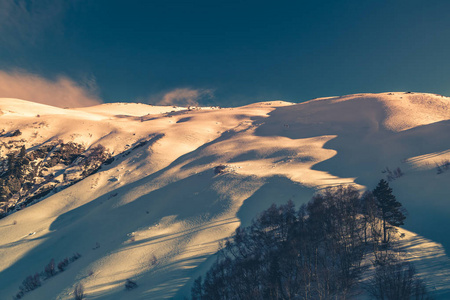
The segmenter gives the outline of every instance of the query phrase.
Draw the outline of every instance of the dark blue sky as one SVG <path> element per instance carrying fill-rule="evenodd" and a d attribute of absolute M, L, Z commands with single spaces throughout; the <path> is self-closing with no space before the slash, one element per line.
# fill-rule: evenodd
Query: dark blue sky
<path fill-rule="evenodd" d="M 62 1 L 58 0 L 25 1 L 0 0 L 0 6 L 7 6 L 8 19 L 0 21 L 0 70 L 9 72 L 18 69 L 52 80 L 63 75 L 85 86 L 95 84 L 103 101 L 151 101 L 175 89 L 209 90 L 198 102 L 226 106 L 241 105 L 253 102 L 278 99 L 299 102 L 317 97 L 366 92 L 401 91 L 410 90 L 450 95 L 450 1 L 438 0 L 419 1 L 415 0 L 367 1 L 356 0 L 268 1 L 135 1 L 94 0 Z"/>

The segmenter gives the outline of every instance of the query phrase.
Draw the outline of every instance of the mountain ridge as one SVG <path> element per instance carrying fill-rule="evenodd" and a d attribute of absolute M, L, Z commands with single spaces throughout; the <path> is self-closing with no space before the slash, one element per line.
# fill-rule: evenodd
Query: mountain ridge
<path fill-rule="evenodd" d="M 83 144 L 87 149 L 102 144 L 115 158 L 114 162 L 72 186 L 20 211 L 0 220 L 0 253 L 4 258 L 0 264 L 1 294 L 14 294 L 22 280 L 31 272 L 39 272 L 52 257 L 58 261 L 78 251 L 82 256 L 65 271 L 32 292 L 34 299 L 70 299 L 74 284 L 82 281 L 88 294 L 97 299 L 136 299 L 178 297 L 187 292 L 190 280 L 206 266 L 204 262 L 217 250 L 219 239 L 229 236 L 240 223 L 245 224 L 272 202 L 284 203 L 291 198 L 298 205 L 307 202 L 314 192 L 326 186 L 341 184 L 354 184 L 361 189 L 372 188 L 379 179 L 400 167 L 404 174 L 390 180 L 394 190 L 410 212 L 410 221 L 405 227 L 425 237 L 424 243 L 434 243 L 442 275 L 449 274 L 450 264 L 440 242 L 448 252 L 450 243 L 445 236 L 446 217 L 450 208 L 441 198 L 450 193 L 447 182 L 450 172 L 437 174 L 434 168 L 424 168 L 425 162 L 432 166 L 434 157 L 445 162 L 449 148 L 450 126 L 449 98 L 429 94 L 393 93 L 348 95 L 343 97 L 321 98 L 297 104 L 279 101 L 262 102 L 236 108 L 162 107 L 139 104 L 104 104 L 99 106 L 73 109 L 50 108 L 32 104 L 0 99 L 0 122 L 6 133 L 21 130 L 21 136 L 2 138 L 12 149 L 1 148 L 2 157 L 24 145 L 28 149 L 59 139 Z M 122 291 L 125 278 L 136 278 L 140 288 L 130 292 Z M 448 295 L 450 286 L 439 281 L 439 295 Z M 423 265 L 422 272 L 431 278 L 437 270 Z M 223 172 L 214 172 L 217 166 L 223 166 Z M 17 106 L 24 111 L 13 113 Z"/>

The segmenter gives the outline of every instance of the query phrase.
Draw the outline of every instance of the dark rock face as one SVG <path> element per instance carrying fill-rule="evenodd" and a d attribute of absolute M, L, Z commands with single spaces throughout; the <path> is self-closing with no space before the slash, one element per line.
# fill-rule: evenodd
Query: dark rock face
<path fill-rule="evenodd" d="M 36 201 L 46 196 L 53 191 L 57 190 L 61 190 L 77 182 L 96 172 L 106 162 L 111 164 L 112 160 L 111 154 L 101 145 L 86 149 L 83 145 L 71 142 L 67 143 L 57 141 L 27 150 L 23 145 L 19 151 L 7 153 L 6 158 L 0 158 L 0 217 L 31 204 Z"/>

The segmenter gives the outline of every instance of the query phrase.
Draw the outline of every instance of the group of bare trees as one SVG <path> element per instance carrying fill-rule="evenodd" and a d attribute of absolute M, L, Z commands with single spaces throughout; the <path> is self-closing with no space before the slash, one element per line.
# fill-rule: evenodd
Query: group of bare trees
<path fill-rule="evenodd" d="M 358 191 L 352 186 L 341 186 L 327 189 L 313 197 L 309 203 L 296 210 L 292 202 L 279 206 L 273 205 L 256 218 L 248 228 L 237 228 L 234 236 L 226 241 L 217 255 L 217 260 L 206 274 L 204 279 L 198 277 L 192 288 L 192 299 L 204 300 L 212 299 L 349 299 L 362 292 L 361 278 L 372 265 L 376 270 L 376 274 L 381 275 L 383 270 L 392 270 L 387 267 L 399 263 L 393 254 L 392 246 L 397 234 L 394 226 L 403 224 L 405 216 L 400 204 L 396 200 L 386 181 L 382 180 L 373 192 L 368 192 L 361 197 Z M 371 292 L 377 289 L 376 285 L 379 281 L 372 284 L 366 282 L 366 290 L 377 299 L 410 299 L 406 297 L 402 298 L 388 298 L 383 291 Z M 426 296 L 426 289 L 422 282 L 412 280 L 413 284 L 422 287 L 422 294 Z M 410 296 L 419 289 L 410 288 Z M 416 276 L 410 273 L 413 280 Z M 379 298 L 378 293 L 384 297 Z"/>
<path fill-rule="evenodd" d="M 65 258 L 56 265 L 54 259 L 51 259 L 49 263 L 45 266 L 44 271 L 35 273 L 34 275 L 30 275 L 25 278 L 22 283 L 19 287 L 19 291 L 13 297 L 14 300 L 22 299 L 26 293 L 30 292 L 40 287 L 44 281 L 49 279 L 61 272 L 65 271 L 69 264 L 79 259 L 81 256 L 77 251 L 69 258 Z"/>

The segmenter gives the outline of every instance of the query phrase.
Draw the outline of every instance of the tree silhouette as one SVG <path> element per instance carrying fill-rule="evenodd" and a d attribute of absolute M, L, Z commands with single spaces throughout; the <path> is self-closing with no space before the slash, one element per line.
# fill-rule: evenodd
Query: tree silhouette
<path fill-rule="evenodd" d="M 75 286 L 74 291 L 74 299 L 77 300 L 83 300 L 85 297 L 84 290 L 84 286 L 80 283 L 79 283 Z"/>
<path fill-rule="evenodd" d="M 392 227 L 389 225 L 396 226 L 404 225 L 404 221 L 406 218 L 404 209 L 401 203 L 397 201 L 395 196 L 392 193 L 392 188 L 390 188 L 388 182 L 383 179 L 381 179 L 376 187 L 372 193 L 376 197 L 377 201 L 377 205 L 381 212 L 381 216 L 383 224 L 383 242 L 386 243 L 388 242 L 388 232 Z"/>
<path fill-rule="evenodd" d="M 18 156 L 20 160 L 21 159 L 24 159 L 26 155 L 26 149 L 24 145 L 21 147 L 21 149 Z"/>

